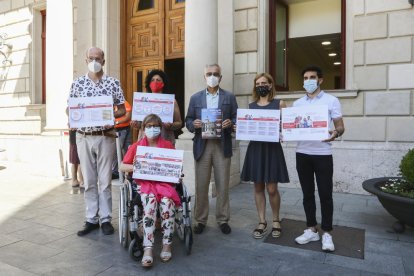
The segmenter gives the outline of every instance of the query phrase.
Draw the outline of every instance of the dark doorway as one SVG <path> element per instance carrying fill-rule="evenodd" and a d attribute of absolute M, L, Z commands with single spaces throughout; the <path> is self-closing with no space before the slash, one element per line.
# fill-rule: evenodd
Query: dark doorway
<path fill-rule="evenodd" d="M 184 111 L 185 103 L 184 101 L 185 97 L 184 92 L 185 88 L 184 82 L 185 84 L 184 75 L 184 58 L 180 58 L 174 59 L 165 60 L 164 68 L 167 75 L 168 75 L 171 93 L 175 94 L 175 98 L 179 106 L 182 120 L 184 123 Z M 179 131 L 175 133 L 177 137 L 182 132 Z"/>

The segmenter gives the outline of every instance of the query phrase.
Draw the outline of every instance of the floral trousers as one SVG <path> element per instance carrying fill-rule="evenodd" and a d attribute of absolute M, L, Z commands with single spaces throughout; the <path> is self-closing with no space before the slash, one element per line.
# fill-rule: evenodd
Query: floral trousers
<path fill-rule="evenodd" d="M 141 194 L 141 198 L 143 206 L 144 211 L 143 222 L 144 236 L 143 247 L 152 247 L 154 242 L 154 238 L 155 224 L 157 217 L 157 210 L 159 206 L 159 210 L 160 208 L 161 225 L 163 240 L 164 245 L 173 243 L 172 242 L 174 231 L 175 209 L 175 204 L 171 199 L 164 197 L 161 200 L 159 204 L 157 201 L 155 195 L 151 194 Z"/>

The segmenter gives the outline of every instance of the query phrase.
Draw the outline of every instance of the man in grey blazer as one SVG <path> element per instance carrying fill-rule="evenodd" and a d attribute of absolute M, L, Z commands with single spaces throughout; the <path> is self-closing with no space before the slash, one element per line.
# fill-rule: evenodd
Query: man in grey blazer
<path fill-rule="evenodd" d="M 232 139 L 231 135 L 233 126 L 236 122 L 237 109 L 238 107 L 235 96 L 230 92 L 223 90 L 219 86 L 222 77 L 221 72 L 221 67 L 217 64 L 213 64 L 205 66 L 204 75 L 207 84 L 207 88 L 196 93 L 191 97 L 185 121 L 187 129 L 194 134 L 193 143 L 193 151 L 195 162 L 195 191 L 196 195 L 195 204 L 195 220 L 194 233 L 201 234 L 206 226 L 209 212 L 209 200 L 208 195 L 211 173 L 211 169 L 214 168 L 215 184 L 217 193 L 216 214 L 216 220 L 221 230 L 225 234 L 229 234 L 231 229 L 228 223 L 230 217 L 229 202 L 229 192 L 230 170 L 232 151 Z M 202 130 L 201 111 L 206 108 L 217 108 L 221 109 L 222 115 L 222 134 L 220 139 L 202 139 Z"/>

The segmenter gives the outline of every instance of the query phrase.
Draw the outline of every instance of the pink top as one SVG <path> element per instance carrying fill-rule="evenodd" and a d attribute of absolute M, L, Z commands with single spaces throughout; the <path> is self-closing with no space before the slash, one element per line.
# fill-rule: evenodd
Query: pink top
<path fill-rule="evenodd" d="M 156 196 L 158 203 L 164 197 L 169 198 L 173 200 L 176 206 L 180 206 L 181 202 L 176 190 L 175 189 L 175 185 L 171 183 L 163 182 L 148 180 L 137 179 L 141 186 L 141 192 L 147 194 L 153 194 Z M 123 159 L 123 163 L 128 164 L 133 164 L 134 159 L 136 155 L 137 147 L 140 146 L 148 146 L 149 144 L 147 138 L 144 136 L 143 138 L 132 145 L 129 148 Z M 157 147 L 160 148 L 175 149 L 172 143 L 166 140 L 159 136 L 157 143 Z"/>

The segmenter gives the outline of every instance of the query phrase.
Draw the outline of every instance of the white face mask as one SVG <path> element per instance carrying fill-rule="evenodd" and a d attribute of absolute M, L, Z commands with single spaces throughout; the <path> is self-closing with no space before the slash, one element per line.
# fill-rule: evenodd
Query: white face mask
<path fill-rule="evenodd" d="M 146 137 L 151 139 L 154 138 L 158 137 L 160 135 L 161 129 L 160 127 L 146 127 L 145 129 L 145 133 Z"/>
<path fill-rule="evenodd" d="M 102 69 L 102 65 L 98 62 L 94 60 L 88 63 L 88 70 L 93 73 L 97 73 L 101 71 Z"/>
<path fill-rule="evenodd" d="M 219 78 L 214 76 L 210 76 L 206 78 L 206 81 L 208 86 L 213 88 L 219 85 Z"/>
<path fill-rule="evenodd" d="M 303 86 L 307 92 L 311 94 L 315 92 L 318 87 L 318 84 L 316 79 L 309 79 L 304 81 L 304 85 Z"/>

